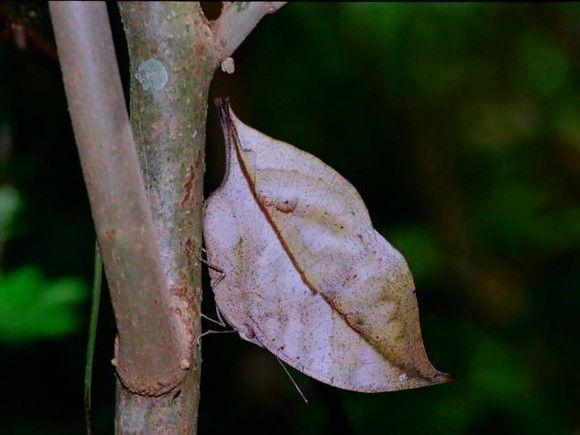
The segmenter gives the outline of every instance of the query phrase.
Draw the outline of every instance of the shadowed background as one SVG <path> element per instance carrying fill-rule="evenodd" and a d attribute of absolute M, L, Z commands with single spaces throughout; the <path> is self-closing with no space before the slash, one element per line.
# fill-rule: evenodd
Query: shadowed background
<path fill-rule="evenodd" d="M 291 370 L 311 404 L 305 406 L 273 356 L 234 335 L 204 336 L 200 434 L 263 433 L 294 434 L 465 434 L 472 433 L 571 434 L 580 431 L 577 317 L 580 309 L 578 275 L 580 255 L 580 102 L 578 78 L 580 49 L 579 4 L 538 5 L 460 4 L 340 4 L 291 4 L 264 20 L 235 53 L 235 75 L 215 74 L 211 97 L 229 96 L 239 118 L 263 132 L 314 154 L 343 174 L 362 194 L 377 230 L 405 255 L 415 278 L 426 347 L 436 368 L 454 374 L 455 383 L 424 389 L 372 395 L 335 390 Z M 39 35 L 50 35 L 46 6 L 30 3 L 24 8 L 14 4 L 1 4 L 0 13 L 0 337 L 1 433 L 20 434 L 83 433 L 82 384 L 90 294 L 94 233 L 58 67 L 46 42 L 30 37 L 17 23 L 34 22 Z M 109 299 L 103 296 L 93 384 L 96 433 L 112 433 L 114 401 L 113 340 L 115 328 Z M 211 192 L 220 182 L 223 171 L 223 144 L 214 107 L 209 103 L 206 192 Z M 127 80 L 127 57 L 118 12 L 109 6 L 118 45 L 118 56 Z M 204 312 L 213 316 L 213 297 L 205 279 Z"/>

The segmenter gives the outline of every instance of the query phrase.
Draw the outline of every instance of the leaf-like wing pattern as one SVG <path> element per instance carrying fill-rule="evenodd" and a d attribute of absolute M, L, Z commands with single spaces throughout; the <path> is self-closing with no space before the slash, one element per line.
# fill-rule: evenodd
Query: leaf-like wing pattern
<path fill-rule="evenodd" d="M 226 145 L 227 168 L 223 183 L 207 200 L 204 215 L 204 237 L 210 263 L 222 269 L 224 274 L 211 270 L 212 285 L 219 310 L 242 337 L 264 347 L 295 368 L 323 382 L 345 389 L 366 392 L 399 390 L 446 382 L 449 376 L 436 370 L 428 360 L 422 341 L 417 304 L 412 277 L 404 258 L 373 228 L 365 205 L 354 187 L 338 173 L 315 157 L 288 144 L 271 138 L 244 124 L 234 115 L 226 101 L 221 101 L 220 109 Z"/>

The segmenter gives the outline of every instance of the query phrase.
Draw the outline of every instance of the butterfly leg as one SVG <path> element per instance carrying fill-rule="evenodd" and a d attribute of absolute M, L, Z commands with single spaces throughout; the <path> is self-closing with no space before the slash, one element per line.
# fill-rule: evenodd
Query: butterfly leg
<path fill-rule="evenodd" d="M 216 311 L 218 314 L 218 320 L 212 318 L 202 313 L 201 316 L 203 318 L 215 324 L 224 328 L 227 326 L 219 314 L 219 312 L 216 307 Z"/>
<path fill-rule="evenodd" d="M 216 272 L 220 273 L 220 276 L 213 285 L 216 286 L 225 278 L 226 274 L 221 268 L 208 262 L 208 261 L 199 256 L 195 255 L 198 260 L 199 261 L 204 264 L 209 268 Z M 203 247 L 201 248 L 202 252 L 207 253 L 207 251 Z"/>
<path fill-rule="evenodd" d="M 215 307 L 216 310 L 216 314 L 219 321 L 222 325 L 224 328 L 226 325 L 226 323 L 222 316 L 220 311 L 217 305 L 217 303 Z"/>
<path fill-rule="evenodd" d="M 236 332 L 235 328 L 230 330 L 208 330 L 204 332 L 197 337 L 197 343 L 199 347 L 199 345 L 202 337 L 213 334 L 217 334 L 232 333 Z"/>

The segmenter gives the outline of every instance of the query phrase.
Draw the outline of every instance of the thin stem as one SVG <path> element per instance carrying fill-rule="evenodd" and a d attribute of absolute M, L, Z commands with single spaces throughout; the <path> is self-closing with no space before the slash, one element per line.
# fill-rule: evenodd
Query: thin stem
<path fill-rule="evenodd" d="M 102 280 L 102 261 L 99 248 L 98 243 L 95 243 L 93 284 L 91 308 L 87 346 L 84 385 L 84 399 L 85 413 L 88 435 L 92 434 L 93 430 L 91 409 L 92 409 L 91 397 L 92 387 L 92 377 L 95 345 L 97 332 L 97 327 L 100 303 Z"/>

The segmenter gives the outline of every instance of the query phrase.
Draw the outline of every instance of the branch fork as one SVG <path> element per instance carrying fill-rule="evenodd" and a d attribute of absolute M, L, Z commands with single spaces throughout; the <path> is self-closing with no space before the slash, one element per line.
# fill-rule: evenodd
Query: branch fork
<path fill-rule="evenodd" d="M 233 72 L 233 62 L 227 60 L 262 18 L 283 6 L 284 2 L 225 2 L 218 20 L 207 21 L 198 3 L 131 2 L 121 3 L 122 14 L 130 45 L 141 36 L 128 32 L 139 31 L 150 36 L 158 31 L 171 41 L 194 41 L 185 37 L 190 28 L 197 44 L 189 47 L 188 67 L 200 84 L 194 89 L 198 96 L 183 95 L 179 86 L 172 86 L 173 81 L 181 80 L 177 63 L 170 63 L 184 46 L 158 43 L 150 37 L 150 56 L 167 60 L 161 67 L 167 69 L 165 82 L 154 83 L 146 96 L 157 113 L 157 119 L 141 118 L 144 129 L 162 130 L 173 156 L 167 159 L 162 150 L 140 143 L 152 138 L 131 127 L 125 104 L 105 2 L 50 2 L 50 10 L 70 113 L 99 243 L 102 253 L 118 328 L 115 360 L 120 382 L 129 393 L 145 397 L 157 397 L 179 388 L 193 368 L 199 369 L 200 360 L 194 337 L 200 314 L 200 273 L 189 270 L 195 267 L 183 247 L 201 248 L 201 224 L 204 133 L 206 108 L 208 88 L 214 71 L 218 66 Z M 194 110 L 168 104 L 172 100 L 192 100 L 201 107 Z M 130 20 L 140 16 L 150 19 L 139 26 Z M 182 125 L 192 126 L 194 117 L 199 128 L 192 132 Z M 166 177 L 171 183 L 164 185 L 156 176 Z M 148 70 L 142 76 L 149 78 L 158 71 Z M 134 62 L 146 60 L 131 57 L 132 71 Z M 132 100 L 132 117 L 138 115 Z M 156 63 L 148 63 L 145 68 L 159 67 Z M 191 149 L 191 141 L 196 143 L 196 154 Z M 174 13 L 180 7 L 185 16 Z M 147 30 L 153 23 L 161 27 Z M 163 167 L 162 159 L 171 163 Z M 180 161 L 180 151 L 186 156 Z"/>
<path fill-rule="evenodd" d="M 210 23 L 210 28 L 212 32 L 215 44 L 214 50 L 219 63 L 230 57 L 237 48 L 245 39 L 264 16 L 274 13 L 287 3 L 285 2 L 223 2 L 220 17 Z"/>

